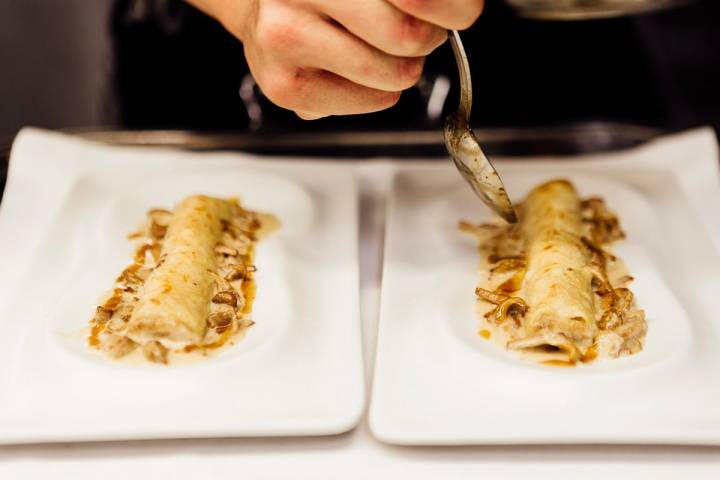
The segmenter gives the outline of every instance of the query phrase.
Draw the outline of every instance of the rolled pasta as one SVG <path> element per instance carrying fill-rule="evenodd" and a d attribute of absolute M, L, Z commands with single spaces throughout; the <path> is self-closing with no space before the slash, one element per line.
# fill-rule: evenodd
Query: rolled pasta
<path fill-rule="evenodd" d="M 114 358 L 123 358 L 138 350 L 150 362 L 168 363 L 172 355 L 196 352 L 203 354 L 221 348 L 254 323 L 250 318 L 255 289 L 253 277 L 255 246 L 258 239 L 278 227 L 277 219 L 271 215 L 243 209 L 236 199 L 225 199 L 196 195 L 187 198 L 178 205 L 174 212 L 162 209 L 153 209 L 148 212 L 148 219 L 139 230 L 128 237 L 137 245 L 133 262 L 117 277 L 112 295 L 98 307 L 92 320 L 88 344 Z"/>
<path fill-rule="evenodd" d="M 596 333 L 594 297 L 589 255 L 581 240 L 583 233 L 583 226 L 581 214 L 581 201 L 570 182 L 560 180 L 541 185 L 529 194 L 521 209 L 521 225 L 527 258 L 527 272 L 525 276 L 525 299 L 530 307 L 523 322 L 526 338 L 519 344 L 523 346 L 548 344 L 560 348 L 567 348 L 568 340 L 583 353 L 591 346 Z"/>
<path fill-rule="evenodd" d="M 168 348 L 200 343 L 204 337 L 215 280 L 211 273 L 217 270 L 217 262 L 214 249 L 222 234 L 222 223 L 227 221 L 232 211 L 232 205 L 224 200 L 198 195 L 186 198 L 177 208 L 168 227 L 160 257 L 162 262 L 149 276 L 145 283 L 144 291 L 133 311 L 128 324 L 127 336 L 136 343 L 142 344 L 155 339 Z"/>
<path fill-rule="evenodd" d="M 481 306 L 492 305 L 484 314 L 484 324 L 480 335 L 489 339 L 493 329 L 510 350 L 522 351 L 541 361 L 573 364 L 578 361 L 590 361 L 597 357 L 613 357 L 640 352 L 646 331 L 644 312 L 634 307 L 632 292 L 625 286 L 632 280 L 621 261 L 604 248 L 625 237 L 616 216 L 610 212 L 600 197 L 581 200 L 572 184 L 559 178 L 534 188 L 518 208 L 519 224 L 510 226 L 494 224 L 473 225 L 462 221 L 459 228 L 481 239 L 481 252 L 488 254 L 482 267 L 487 276 L 475 290 Z"/>

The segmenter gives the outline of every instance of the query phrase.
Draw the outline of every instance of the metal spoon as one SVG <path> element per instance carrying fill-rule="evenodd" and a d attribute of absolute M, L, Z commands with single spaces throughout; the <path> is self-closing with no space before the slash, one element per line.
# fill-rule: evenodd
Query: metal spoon
<path fill-rule="evenodd" d="M 472 86 L 469 65 L 459 34 L 456 30 L 450 30 L 448 35 L 458 66 L 461 90 L 458 110 L 447 117 L 444 127 L 444 137 L 446 147 L 457 169 L 484 203 L 509 223 L 517 223 L 517 216 L 499 175 L 493 166 L 483 153 L 478 141 L 469 125 L 469 119 L 472 103 Z"/>

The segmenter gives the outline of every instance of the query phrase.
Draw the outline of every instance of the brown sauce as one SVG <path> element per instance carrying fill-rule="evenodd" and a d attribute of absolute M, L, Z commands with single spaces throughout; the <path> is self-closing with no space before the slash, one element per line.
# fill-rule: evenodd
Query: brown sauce
<path fill-rule="evenodd" d="M 105 329 L 107 322 L 100 322 L 94 319 L 91 322 L 91 330 L 88 339 L 88 345 L 95 348 L 101 348 L 100 335 Z M 101 307 L 104 310 L 112 313 L 117 309 L 121 301 L 123 290 L 119 288 L 115 288 L 112 295 L 105 301 Z"/>
<path fill-rule="evenodd" d="M 99 337 L 102 332 L 104 331 L 105 327 L 105 323 L 94 323 L 91 328 L 90 334 L 88 338 L 88 345 L 95 348 L 100 348 L 101 344 Z"/>
<path fill-rule="evenodd" d="M 244 315 L 249 315 L 252 311 L 252 307 L 256 296 L 257 286 L 251 273 L 243 282 L 241 287 L 243 296 L 244 298 L 244 302 L 241 314 Z"/>
<path fill-rule="evenodd" d="M 103 309 L 110 311 L 114 311 L 119 306 L 122 296 L 122 289 L 116 287 L 113 291 L 113 294 L 106 300 L 102 306 Z"/>
<path fill-rule="evenodd" d="M 595 360 L 598 356 L 598 350 L 597 346 L 594 345 L 589 348 L 581 358 L 582 363 L 589 363 Z"/>

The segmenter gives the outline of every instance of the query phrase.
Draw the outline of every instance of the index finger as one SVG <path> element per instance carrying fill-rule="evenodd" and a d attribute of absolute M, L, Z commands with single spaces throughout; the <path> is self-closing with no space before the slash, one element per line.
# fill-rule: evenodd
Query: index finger
<path fill-rule="evenodd" d="M 484 5 L 484 0 L 386 0 L 400 10 L 425 21 L 449 29 L 455 29 L 460 30 L 468 28 L 475 22 L 482 12 Z"/>
<path fill-rule="evenodd" d="M 324 2 L 317 0 L 311 0 L 311 4 L 323 9 L 325 13 L 352 33 L 374 47 L 391 55 L 412 57 L 426 55 L 445 42 L 447 35 L 443 28 L 424 21 L 398 9 L 386 0 L 361 0 L 357 2 L 338 1 Z"/>

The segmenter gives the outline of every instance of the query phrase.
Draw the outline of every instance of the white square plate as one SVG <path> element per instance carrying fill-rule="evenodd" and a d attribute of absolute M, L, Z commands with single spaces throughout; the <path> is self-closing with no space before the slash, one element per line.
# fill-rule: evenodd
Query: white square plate
<path fill-rule="evenodd" d="M 720 290 L 720 259 L 704 227 L 697 220 L 672 175 L 659 171 L 582 165 L 578 163 L 565 167 L 540 164 L 508 165 L 502 170 L 507 188 L 515 199 L 523 198 L 532 186 L 550 178 L 565 177 L 573 181 L 582 196 L 601 195 L 618 214 L 628 237 L 616 249 L 636 279 L 632 286 L 639 306 L 646 310 L 649 328 L 644 351 L 635 356 L 580 366 L 572 369 L 543 366 L 519 359 L 477 335 L 478 320 L 474 308 L 479 259 L 475 241 L 457 230 L 458 220 L 482 222 L 490 215 L 452 168 L 422 168 L 397 174 L 388 213 L 380 327 L 369 426 L 378 438 L 389 443 L 410 445 L 453 444 L 608 443 L 720 443 Z"/>
<path fill-rule="evenodd" d="M 157 438 L 299 435 L 335 434 L 353 428 L 363 411 L 364 393 L 358 312 L 357 203 L 355 181 L 348 173 L 318 165 L 240 161 L 231 155 L 189 154 L 78 146 L 71 158 L 54 156 L 51 148 L 42 159 L 23 144 L 16 147 L 0 221 L 0 252 L 10 263 L 12 234 L 25 230 L 31 242 L 35 223 L 48 223 L 36 248 L 18 254 L 30 257 L 25 267 L 1 274 L 0 285 L 11 290 L 0 307 L 0 443 Z M 101 295 L 112 287 L 113 278 L 130 262 L 132 249 L 126 237 L 142 220 L 148 207 L 171 207 L 192 193 L 240 197 L 245 206 L 278 215 L 282 229 L 259 244 L 256 261 L 258 291 L 253 311 L 254 325 L 236 345 L 200 363 L 170 366 L 115 364 L 85 346 L 88 321 Z M 43 192 L 50 219 L 33 204 L 34 191 Z M 34 177 L 34 190 L 19 187 L 31 172 Z"/>

